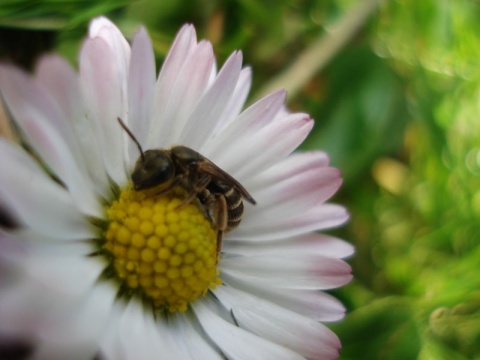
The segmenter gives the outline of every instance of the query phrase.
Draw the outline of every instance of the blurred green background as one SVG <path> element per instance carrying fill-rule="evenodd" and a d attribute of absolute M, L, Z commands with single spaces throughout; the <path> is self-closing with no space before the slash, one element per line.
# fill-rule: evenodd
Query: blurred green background
<path fill-rule="evenodd" d="M 480 220 L 480 44 L 480 2 L 472 0 L 402 0 L 394 1 L 356 0 L 270 0 L 266 1 L 108 0 L 3 0 L 0 4 L 0 57 L 31 68 L 37 56 L 45 51 L 58 51 L 76 64 L 78 51 L 91 17 L 104 13 L 117 23 L 127 36 L 132 36 L 140 23 L 148 27 L 160 65 L 177 30 L 185 21 L 195 24 L 199 37 L 212 40 L 220 65 L 234 49 L 243 49 L 245 63 L 253 67 L 254 81 L 250 102 L 274 87 L 287 87 L 289 108 L 308 112 L 317 122 L 303 149 L 324 149 L 330 153 L 333 165 L 342 169 L 345 183 L 334 201 L 345 204 L 352 215 L 348 225 L 333 232 L 356 245 L 356 255 L 350 260 L 356 280 L 334 293 L 347 305 L 348 315 L 341 323 L 331 325 L 342 341 L 341 359 L 480 359 Z"/>

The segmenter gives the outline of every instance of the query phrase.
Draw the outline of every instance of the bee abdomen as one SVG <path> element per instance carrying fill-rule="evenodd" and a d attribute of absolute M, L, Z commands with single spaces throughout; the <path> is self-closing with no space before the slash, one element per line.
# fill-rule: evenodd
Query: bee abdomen
<path fill-rule="evenodd" d="M 206 197 L 210 197 L 210 194 L 216 194 L 221 196 L 224 200 L 225 207 L 224 209 L 226 218 L 224 231 L 227 232 L 237 227 L 240 223 L 242 219 L 244 211 L 243 197 L 242 194 L 233 187 L 220 181 L 216 181 L 210 183 L 207 189 L 208 194 L 203 194 L 200 197 L 201 202 L 204 203 L 208 202 Z"/>
<path fill-rule="evenodd" d="M 244 210 L 244 206 L 241 198 L 240 197 L 240 201 L 235 208 L 229 208 L 228 213 L 228 220 L 227 231 L 231 230 L 237 227 L 240 223 L 243 217 Z"/>
<path fill-rule="evenodd" d="M 227 206 L 228 210 L 233 210 L 242 205 L 242 209 L 243 211 L 242 196 L 239 192 L 234 190 L 234 188 L 229 188 L 228 190 L 224 192 L 225 200 L 226 198 Z"/>

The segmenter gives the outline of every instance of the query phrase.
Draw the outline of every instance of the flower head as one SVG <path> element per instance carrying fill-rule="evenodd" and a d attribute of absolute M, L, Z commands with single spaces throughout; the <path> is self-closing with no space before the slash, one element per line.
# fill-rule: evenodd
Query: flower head
<path fill-rule="evenodd" d="M 211 43 L 197 40 L 193 25 L 181 28 L 156 80 L 153 50 L 147 33 L 143 28 L 134 36 L 131 47 L 113 23 L 102 17 L 93 20 L 80 54 L 79 75 L 62 58 L 52 55 L 42 58 L 33 77 L 10 65 L 0 66 L 0 92 L 29 151 L 1 138 L 0 209 L 13 219 L 14 227 L 0 227 L 0 336 L 28 341 L 39 358 L 92 358 L 97 354 L 108 359 L 209 359 L 222 358 L 327 359 L 337 357 L 340 344 L 337 336 L 321 323 L 343 318 L 344 306 L 323 291 L 340 286 L 351 280 L 350 267 L 340 259 L 352 254 L 352 247 L 340 239 L 313 232 L 342 224 L 348 218 L 344 207 L 325 203 L 341 185 L 340 172 L 328 166 L 328 156 L 322 152 L 292 153 L 312 129 L 313 123 L 307 114 L 287 112 L 284 107 L 285 91 L 274 92 L 242 111 L 250 87 L 251 69 L 242 67 L 242 53 L 234 52 L 217 73 Z M 145 190 L 140 188 L 131 174 L 138 167 L 154 176 Z M 145 150 L 156 150 L 154 166 L 148 169 Z M 188 147 L 187 153 L 175 152 L 177 145 Z"/>

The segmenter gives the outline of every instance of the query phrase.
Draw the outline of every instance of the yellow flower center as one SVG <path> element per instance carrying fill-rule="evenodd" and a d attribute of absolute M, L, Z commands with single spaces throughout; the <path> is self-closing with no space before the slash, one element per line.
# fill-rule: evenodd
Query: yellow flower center
<path fill-rule="evenodd" d="M 119 280 L 129 289 L 141 292 L 157 308 L 165 308 L 172 312 L 186 310 L 189 303 L 220 283 L 217 267 L 217 234 L 200 205 L 193 202 L 185 205 L 181 205 L 186 193 L 179 189 L 159 196 L 151 196 L 147 193 L 128 188 L 121 191 L 119 198 L 112 203 L 107 211 L 109 223 L 104 235 L 105 241 L 103 246 L 112 256 L 111 264 Z"/>

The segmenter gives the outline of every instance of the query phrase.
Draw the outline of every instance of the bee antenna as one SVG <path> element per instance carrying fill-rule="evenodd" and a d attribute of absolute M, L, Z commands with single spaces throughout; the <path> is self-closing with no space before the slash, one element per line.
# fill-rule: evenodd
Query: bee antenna
<path fill-rule="evenodd" d="M 138 148 L 141 156 L 142 161 L 144 161 L 144 153 L 142 148 L 140 144 L 133 134 L 127 126 L 121 119 L 120 117 L 117 117 L 118 122 L 127 133 L 133 141 L 134 141 Z"/>

